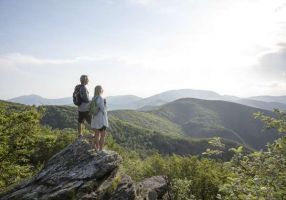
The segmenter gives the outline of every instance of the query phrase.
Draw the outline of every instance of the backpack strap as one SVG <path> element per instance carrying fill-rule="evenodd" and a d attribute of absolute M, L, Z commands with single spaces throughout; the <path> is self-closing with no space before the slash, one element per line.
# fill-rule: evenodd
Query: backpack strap
<path fill-rule="evenodd" d="M 80 95 L 79 95 L 81 99 L 82 102 L 87 103 L 89 102 L 88 93 L 87 95 L 87 90 L 84 85 L 80 85 L 79 91 Z M 85 90 L 85 94 L 83 94 L 82 95 L 81 90 L 84 86 Z"/>

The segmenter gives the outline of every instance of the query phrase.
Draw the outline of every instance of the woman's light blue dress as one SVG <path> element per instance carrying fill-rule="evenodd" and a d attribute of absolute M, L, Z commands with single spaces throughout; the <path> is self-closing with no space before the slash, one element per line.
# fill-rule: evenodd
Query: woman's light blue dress
<path fill-rule="evenodd" d="M 91 128 L 94 129 L 100 129 L 104 126 L 108 128 L 109 126 L 107 112 L 107 108 L 105 104 L 104 106 L 104 99 L 100 96 L 96 97 L 98 98 L 94 97 L 93 96 L 93 100 L 96 99 L 96 103 L 99 108 L 99 110 L 97 114 L 96 115 L 92 115 L 91 124 Z"/>

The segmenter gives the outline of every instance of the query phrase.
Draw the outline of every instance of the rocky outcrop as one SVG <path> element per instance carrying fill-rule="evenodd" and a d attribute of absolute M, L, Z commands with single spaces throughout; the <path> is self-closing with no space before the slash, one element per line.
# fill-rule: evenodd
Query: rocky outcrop
<path fill-rule="evenodd" d="M 122 159 L 116 152 L 108 151 L 98 153 L 93 149 L 92 138 L 91 134 L 79 139 L 57 154 L 50 159 L 45 166 L 37 175 L 15 187 L 1 196 L 0 197 L 1 200 L 13 200 L 11 199 L 33 200 L 37 199 L 42 200 L 87 199 L 109 199 L 111 200 L 120 199 L 124 200 L 147 199 L 151 200 L 156 199 L 168 199 L 167 190 L 167 182 L 164 176 L 158 176 L 147 179 L 137 184 L 133 182 L 129 176 L 117 173 Z"/>
<path fill-rule="evenodd" d="M 167 191 L 168 191 L 168 186 L 167 181 L 168 183 L 167 177 L 163 176 L 153 176 L 155 177 L 148 178 L 138 183 L 136 188 L 137 190 L 137 195 L 143 199 L 155 200 L 158 199 L 170 199 L 170 196 Z"/>
<path fill-rule="evenodd" d="M 125 175 L 121 178 L 120 184 L 119 182 L 117 189 L 111 194 L 111 196 L 110 200 L 131 200 L 135 199 L 140 200 L 158 200 L 156 199 L 166 200 L 171 199 L 170 195 L 168 193 L 168 182 L 165 176 L 156 176 L 149 178 L 146 179 L 141 182 L 134 184 L 129 176 Z"/>

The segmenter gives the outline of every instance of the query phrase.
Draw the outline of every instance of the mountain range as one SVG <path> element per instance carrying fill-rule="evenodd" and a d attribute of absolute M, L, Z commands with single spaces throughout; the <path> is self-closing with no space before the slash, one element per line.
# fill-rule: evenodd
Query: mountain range
<path fill-rule="evenodd" d="M 32 94 L 33 95 L 25 95 L 13 98 L 8 100 L 8 101 L 12 102 L 19 103 L 27 105 L 37 105 L 35 106 L 44 105 L 71 105 L 72 103 L 72 99 L 73 98 L 69 97 L 54 99 L 50 99 L 42 97 L 41 96 Z"/>
<path fill-rule="evenodd" d="M 285 104 L 286 102 L 286 96 L 256 96 L 254 97 L 250 97 L 250 99 L 261 101 L 268 102 L 277 102 Z"/>
<path fill-rule="evenodd" d="M 110 96 L 106 98 L 108 103 L 109 110 L 120 110 L 124 109 L 141 110 L 145 111 L 150 110 L 167 103 L 182 98 L 193 98 L 209 100 L 220 100 L 238 103 L 240 104 L 267 110 L 272 110 L 275 108 L 282 110 L 286 110 L 286 96 L 257 96 L 246 98 L 240 98 L 235 96 L 225 95 L 221 95 L 212 91 L 202 90 L 184 89 L 179 90 L 171 90 L 167 91 L 145 98 L 140 97 L 133 95 L 128 95 Z M 62 98 L 58 99 L 49 99 L 36 95 L 26 95 L 7 100 L 9 101 L 29 105 L 73 105 L 71 97 Z"/>
<path fill-rule="evenodd" d="M 262 122 L 254 118 L 253 113 L 260 112 L 273 117 L 273 112 L 222 100 L 206 100 L 190 98 L 183 98 L 165 104 L 148 111 L 128 110 L 118 110 L 110 111 L 108 115 L 110 120 L 112 136 L 120 145 L 136 149 L 156 149 L 160 152 L 169 152 L 185 154 L 188 152 L 196 152 L 207 145 L 205 139 L 216 137 L 220 137 L 232 144 L 241 144 L 249 148 L 259 149 L 264 148 L 267 142 L 271 142 L 278 137 L 277 133 L 270 130 L 263 131 L 263 126 Z M 67 106 L 43 106 L 46 111 L 42 119 L 42 123 L 53 128 L 77 128 L 77 112 L 75 107 Z M 182 151 L 180 144 L 186 144 Z"/>
<path fill-rule="evenodd" d="M 117 143 L 125 147 L 144 152 L 153 151 L 157 151 L 163 154 L 170 154 L 174 153 L 182 155 L 199 154 L 203 152 L 208 146 L 208 139 L 214 137 L 221 137 L 228 148 L 234 147 L 240 144 L 245 146 L 248 149 L 260 149 L 265 148 L 266 143 L 274 141 L 279 135 L 270 129 L 263 132 L 263 124 L 258 120 L 254 119 L 253 113 L 261 112 L 269 116 L 273 116 L 273 112 L 222 100 L 207 100 L 191 98 L 182 98 L 156 107 L 150 111 L 127 110 L 115 110 L 109 112 L 109 116 L 111 128 L 111 135 Z M 38 107 L 45 111 L 40 122 L 55 129 L 77 128 L 77 109 L 73 106 L 64 106 L 47 105 Z M 6 102 L 1 103 L 6 104 L 11 108 L 18 110 L 30 106 Z M 229 156 L 227 152 L 224 153 Z"/>

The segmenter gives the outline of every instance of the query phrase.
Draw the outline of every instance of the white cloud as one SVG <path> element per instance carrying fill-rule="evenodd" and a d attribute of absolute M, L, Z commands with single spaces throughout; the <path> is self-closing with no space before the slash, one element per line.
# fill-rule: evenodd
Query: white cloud
<path fill-rule="evenodd" d="M 1 66 L 28 65 L 44 65 L 48 64 L 57 65 L 70 64 L 82 61 L 93 61 L 98 59 L 91 57 L 85 57 L 87 56 L 81 57 L 77 57 L 73 59 L 51 59 L 39 58 L 34 56 L 17 53 L 12 53 L 14 54 L 8 54 L 0 55 L 0 68 Z"/>
<path fill-rule="evenodd" d="M 184 15 L 186 11 L 187 13 L 188 11 L 188 9 L 197 5 L 200 2 L 197 0 L 127 0 L 127 2 L 131 3 L 131 4 L 143 6 L 146 8 L 153 10 L 161 14 L 180 14 Z"/>

